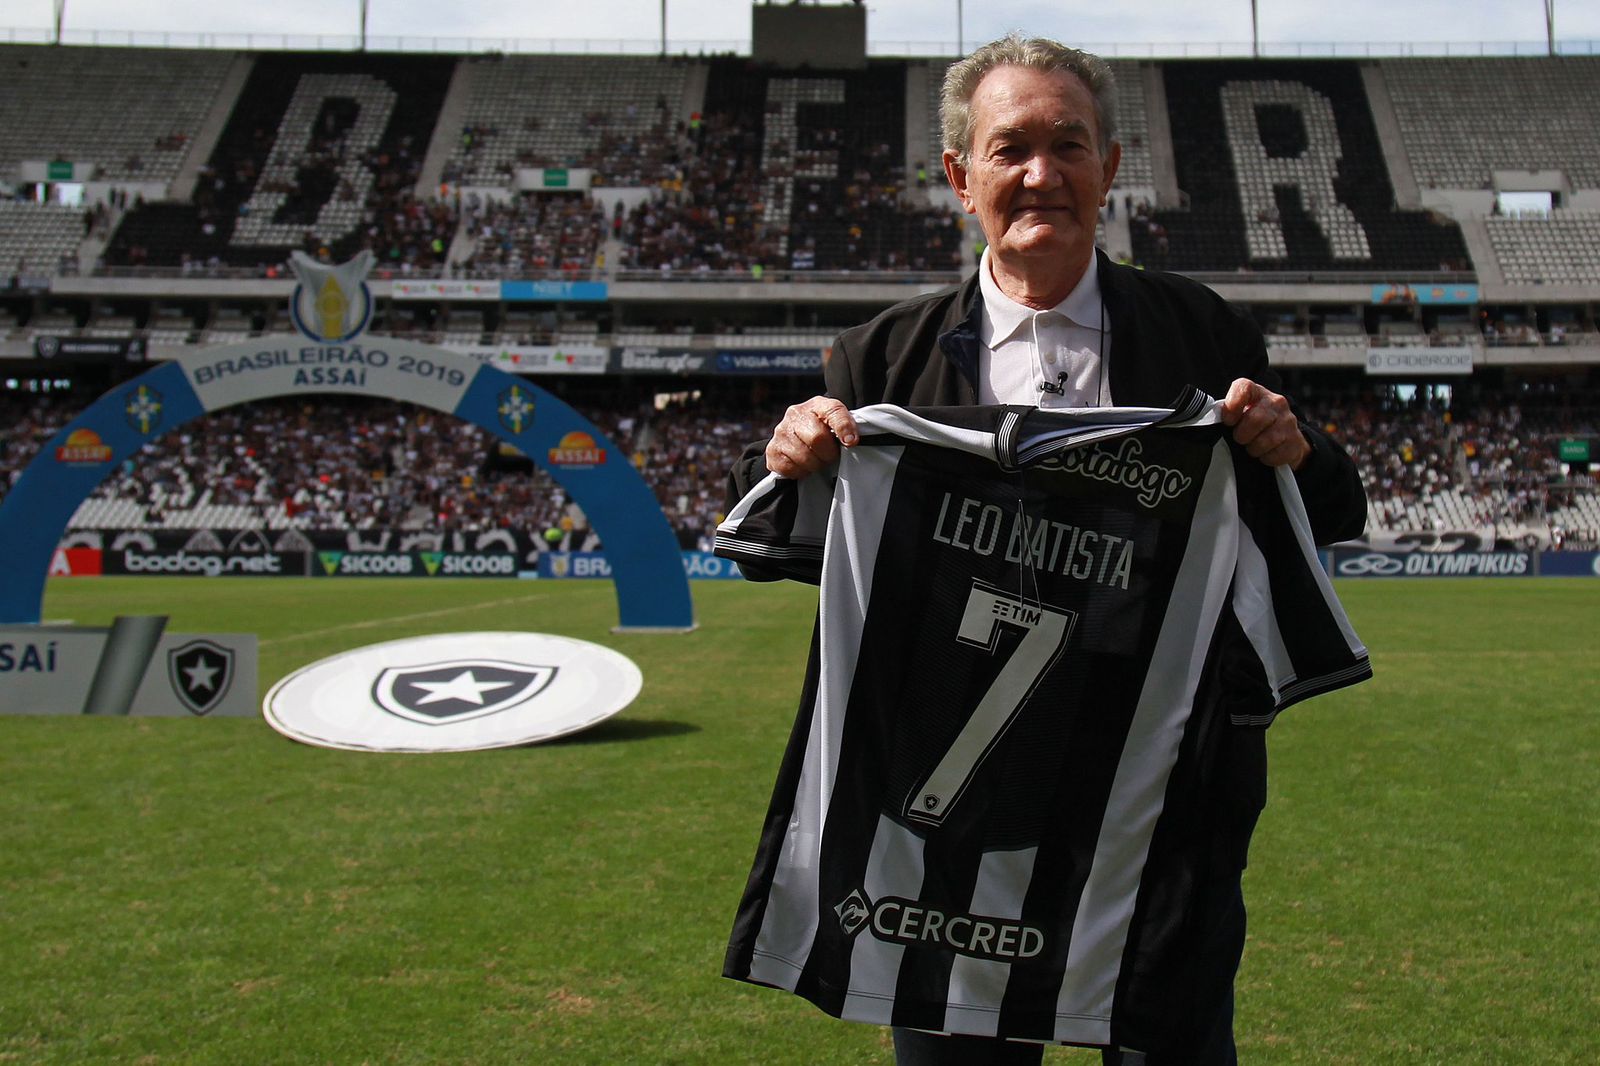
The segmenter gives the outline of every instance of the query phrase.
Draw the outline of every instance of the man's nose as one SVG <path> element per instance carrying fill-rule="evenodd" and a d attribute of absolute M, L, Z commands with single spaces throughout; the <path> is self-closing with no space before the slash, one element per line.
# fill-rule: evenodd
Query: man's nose
<path fill-rule="evenodd" d="M 1035 189 L 1051 188 L 1060 183 L 1060 173 L 1045 153 L 1035 153 L 1028 160 L 1024 177 L 1027 187 Z"/>

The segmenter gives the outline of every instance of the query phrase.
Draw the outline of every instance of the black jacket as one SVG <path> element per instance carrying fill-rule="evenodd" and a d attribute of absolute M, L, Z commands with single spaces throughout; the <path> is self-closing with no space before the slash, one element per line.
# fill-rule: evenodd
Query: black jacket
<path fill-rule="evenodd" d="M 1135 406 L 1165 406 L 1188 384 L 1220 399 L 1235 378 L 1245 377 L 1281 393 L 1280 378 L 1269 368 L 1263 336 L 1250 318 L 1205 286 L 1178 275 L 1143 271 L 1113 263 L 1098 251 L 1100 284 L 1113 345 L 1109 361 L 1110 393 L 1115 404 Z M 852 408 L 882 402 L 908 406 L 943 406 L 976 404 L 981 296 L 976 272 L 959 286 L 904 301 L 839 336 L 824 367 L 825 393 Z M 1341 447 L 1302 418 L 1301 426 L 1313 452 L 1296 476 L 1317 543 L 1326 544 L 1359 536 L 1365 527 L 1366 499 L 1355 465 Z M 729 487 L 730 507 L 764 475 L 764 441 L 750 446 L 734 469 Z"/>

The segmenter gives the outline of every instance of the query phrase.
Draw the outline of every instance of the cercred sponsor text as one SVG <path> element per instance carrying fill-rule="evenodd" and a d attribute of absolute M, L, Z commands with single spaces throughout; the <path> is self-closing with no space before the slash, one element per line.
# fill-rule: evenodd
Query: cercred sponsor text
<path fill-rule="evenodd" d="M 858 888 L 834 909 L 847 937 L 867 928 L 876 939 L 904 945 L 927 945 L 947 948 L 960 955 L 1006 962 L 1032 959 L 1043 950 L 1045 936 L 1040 929 L 1015 920 L 972 914 L 952 914 L 916 901 L 892 896 L 872 902 Z"/>

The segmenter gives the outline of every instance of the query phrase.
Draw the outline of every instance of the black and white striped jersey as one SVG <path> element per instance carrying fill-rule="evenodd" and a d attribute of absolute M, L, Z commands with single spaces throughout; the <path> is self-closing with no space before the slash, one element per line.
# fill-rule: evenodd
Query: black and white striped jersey
<path fill-rule="evenodd" d="M 1268 723 L 1283 706 L 1371 676 L 1368 661 L 1320 566 L 1292 474 L 1261 465 L 1231 443 L 1210 398 L 1191 389 L 1171 407 L 1043 411 L 1026 407 L 900 408 L 883 404 L 854 411 L 863 439 L 826 472 L 796 482 L 770 475 L 738 503 L 718 530 L 716 552 L 766 572 L 820 583 L 819 623 L 802 701 L 726 958 L 726 976 L 795 991 L 837 1017 L 939 1031 L 1093 1045 L 1159 1048 L 1197 938 L 1185 888 L 1209 843 L 1198 812 L 1223 730 Z"/>

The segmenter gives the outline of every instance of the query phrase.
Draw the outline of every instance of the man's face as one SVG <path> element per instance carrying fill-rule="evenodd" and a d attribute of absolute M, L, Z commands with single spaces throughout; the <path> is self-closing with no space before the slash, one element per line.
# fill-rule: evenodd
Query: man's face
<path fill-rule="evenodd" d="M 945 154 L 946 172 L 966 211 L 977 216 L 999 273 L 1036 273 L 1040 268 L 1074 271 L 1087 262 L 1092 251 L 1099 206 L 1109 190 L 1120 159 L 1120 147 L 1114 143 L 1106 156 L 1098 148 L 1099 130 L 1090 91 L 1076 75 L 1066 71 L 1046 73 L 1023 67 L 1003 66 L 990 71 L 979 84 L 971 103 L 975 120 L 969 165 L 961 167 L 952 151 Z"/>

